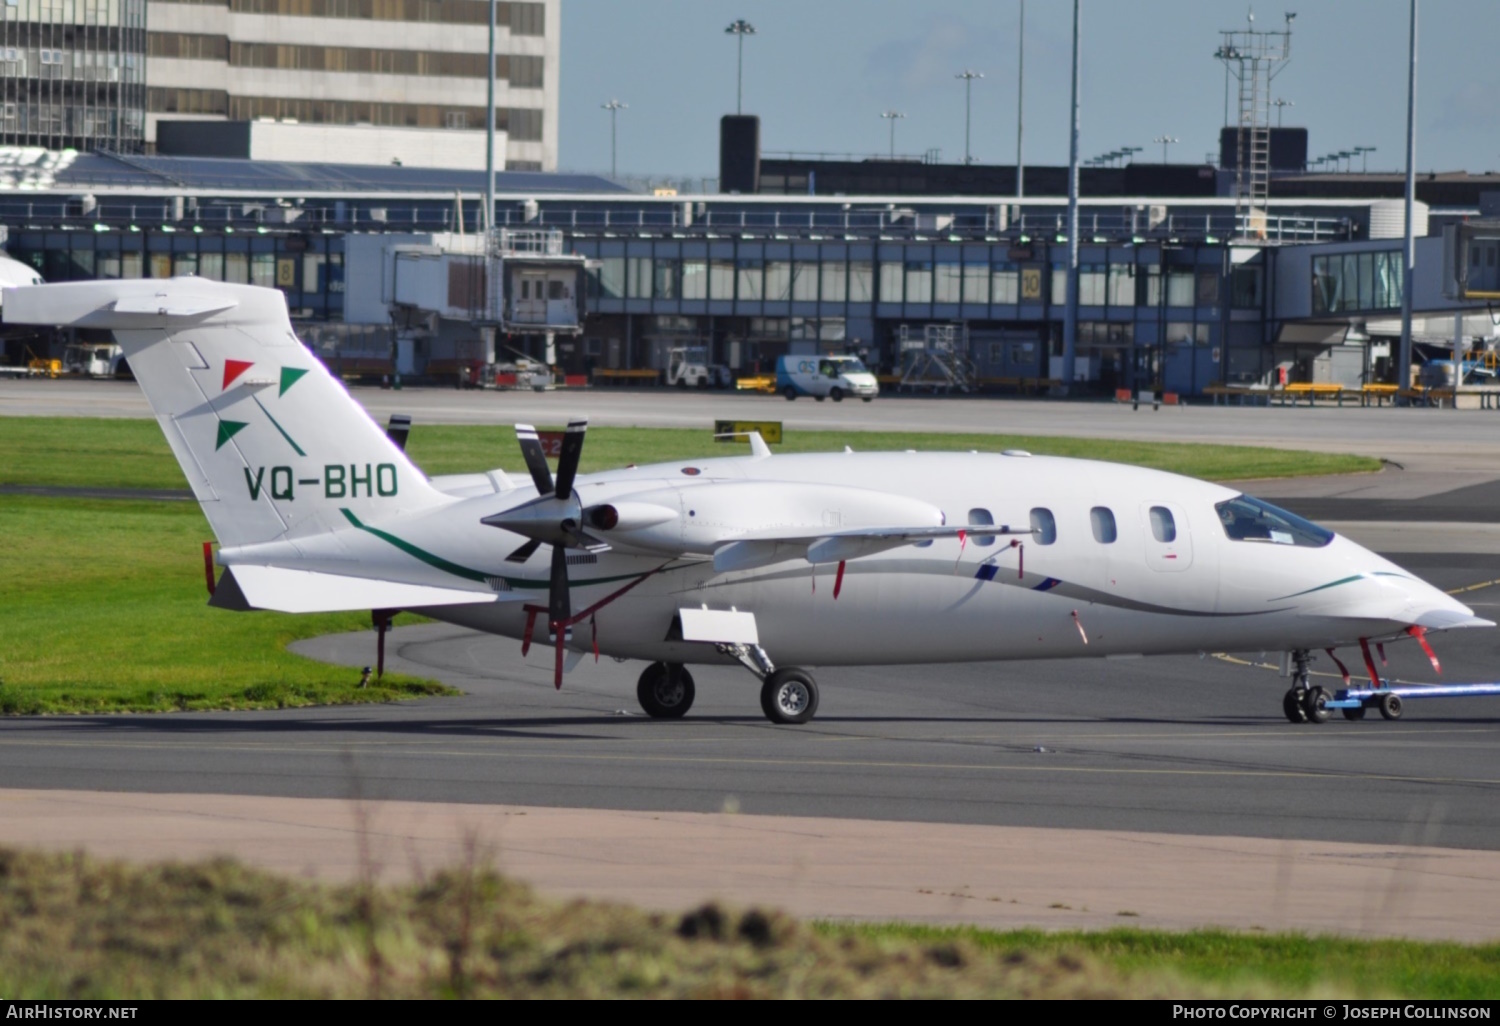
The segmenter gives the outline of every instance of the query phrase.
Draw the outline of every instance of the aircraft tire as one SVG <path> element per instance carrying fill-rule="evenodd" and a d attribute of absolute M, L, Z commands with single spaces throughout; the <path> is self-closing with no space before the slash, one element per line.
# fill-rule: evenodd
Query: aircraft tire
<path fill-rule="evenodd" d="M 1290 722 L 1298 724 L 1308 721 L 1301 702 L 1301 697 L 1296 688 L 1287 690 L 1283 700 L 1283 713 Z"/>
<path fill-rule="evenodd" d="M 1327 722 L 1331 713 L 1326 704 L 1330 697 L 1328 691 L 1321 687 L 1316 686 L 1307 690 L 1304 700 L 1304 711 L 1309 722 L 1318 723 Z"/>
<path fill-rule="evenodd" d="M 1403 704 L 1401 698 L 1394 694 L 1386 694 L 1379 697 L 1379 709 L 1383 718 L 1390 720 L 1396 720 L 1401 717 L 1403 710 Z"/>
<path fill-rule="evenodd" d="M 1365 708 L 1362 706 L 1355 708 L 1346 708 L 1341 710 L 1346 719 L 1352 721 L 1356 721 L 1364 719 L 1366 712 Z"/>
<path fill-rule="evenodd" d="M 788 401 L 794 401 L 797 397 L 798 393 L 795 387 L 789 384 L 783 390 L 783 394 Z"/>
<path fill-rule="evenodd" d="M 762 710 L 771 722 L 784 725 L 808 723 L 816 713 L 819 702 L 819 692 L 816 682 L 810 674 L 797 668 L 785 668 L 772 673 L 764 682 L 761 693 Z"/>
<path fill-rule="evenodd" d="M 677 666 L 674 673 L 664 662 L 651 663 L 642 673 L 637 684 L 637 698 L 643 710 L 653 719 L 673 719 L 682 718 L 692 706 L 695 696 L 695 685 L 692 677 L 685 667 Z"/>

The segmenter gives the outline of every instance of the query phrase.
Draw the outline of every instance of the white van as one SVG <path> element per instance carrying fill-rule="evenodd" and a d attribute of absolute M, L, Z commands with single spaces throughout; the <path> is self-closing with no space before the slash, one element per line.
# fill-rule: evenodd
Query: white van
<path fill-rule="evenodd" d="M 794 400 L 800 395 L 809 395 L 821 402 L 826 396 L 837 402 L 848 396 L 856 396 L 867 402 L 879 394 L 878 381 L 857 356 L 781 356 L 777 366 L 777 389 L 789 400 Z"/>

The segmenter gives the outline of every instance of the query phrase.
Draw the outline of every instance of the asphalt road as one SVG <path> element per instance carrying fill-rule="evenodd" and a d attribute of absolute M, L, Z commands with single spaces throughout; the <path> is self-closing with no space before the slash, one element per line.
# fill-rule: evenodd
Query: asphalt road
<path fill-rule="evenodd" d="M 517 642 L 426 624 L 395 633 L 393 668 L 439 677 L 470 692 L 463 698 L 377 706 L 254 713 L 50 718 L 0 721 L 0 779 L 6 787 L 366 798 L 667 811 L 714 811 L 1021 826 L 1044 826 L 1500 849 L 1500 699 L 1411 702 L 1404 720 L 1291 726 L 1278 711 L 1284 683 L 1269 669 L 1209 657 L 823 670 L 823 704 L 813 725 L 774 728 L 758 714 L 754 679 L 736 669 L 698 669 L 698 704 L 683 722 L 652 722 L 641 715 L 632 696 L 639 664 L 583 663 L 556 694 L 545 666 L 522 664 Z M 1500 655 L 1500 633 L 1474 630 L 1437 639 L 1448 680 L 1492 680 Z M 1397 555 L 1397 559 L 1445 588 L 1500 579 L 1500 556 Z M 303 643 L 299 650 L 353 666 L 374 661 L 370 635 L 355 634 Z M 1404 680 L 1429 680 L 1432 674 L 1414 644 L 1393 647 L 1391 673 Z M 1500 585 L 1464 596 L 1483 614 L 1500 610 Z"/>
<path fill-rule="evenodd" d="M 882 397 L 873 402 L 819 402 L 735 392 L 604 388 L 544 393 L 415 388 L 400 391 L 358 387 L 351 392 L 381 423 L 393 411 L 411 415 L 418 430 L 423 423 L 511 423 L 562 424 L 572 415 L 587 414 L 595 425 L 710 428 L 716 418 L 779 420 L 790 430 L 965 432 L 1055 435 L 1163 441 L 1199 441 L 1366 454 L 1395 460 L 1429 472 L 1474 472 L 1500 477 L 1500 461 L 1485 440 L 1498 422 L 1496 412 L 1423 409 L 1304 407 L 1219 407 L 1203 404 L 1154 411 L 1106 402 L 1068 402 L 1010 397 Z M 0 380 L 0 415 L 150 417 L 149 407 L 134 381 Z"/>

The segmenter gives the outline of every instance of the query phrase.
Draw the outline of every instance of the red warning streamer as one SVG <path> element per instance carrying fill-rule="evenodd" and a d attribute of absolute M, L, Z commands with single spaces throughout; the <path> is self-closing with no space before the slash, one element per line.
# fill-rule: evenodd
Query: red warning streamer
<path fill-rule="evenodd" d="M 841 560 L 838 564 L 837 569 L 836 578 L 833 591 L 833 596 L 836 601 L 841 593 L 845 572 L 845 561 Z"/>
<path fill-rule="evenodd" d="M 1377 689 L 1383 687 L 1370 652 L 1368 639 L 1361 638 L 1360 643 L 1363 659 L 1368 673 L 1373 686 Z"/>
<path fill-rule="evenodd" d="M 1442 670 L 1439 660 L 1426 637 L 1427 631 L 1424 627 L 1413 625 L 1406 630 L 1409 635 L 1417 639 L 1430 661 L 1436 673 L 1441 674 Z"/>
<path fill-rule="evenodd" d="M 1345 687 L 1349 686 L 1351 682 L 1349 671 L 1345 665 L 1335 654 L 1333 648 L 1328 648 L 1324 650 L 1332 660 L 1340 669 Z"/>
<path fill-rule="evenodd" d="M 212 550 L 213 542 L 205 541 L 202 545 L 206 586 L 210 597 L 214 596 L 216 589 Z"/>

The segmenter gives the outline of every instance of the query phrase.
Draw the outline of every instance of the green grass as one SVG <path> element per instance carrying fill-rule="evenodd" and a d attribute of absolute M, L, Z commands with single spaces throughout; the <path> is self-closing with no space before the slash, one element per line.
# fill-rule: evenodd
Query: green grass
<path fill-rule="evenodd" d="M 1365 997 L 1491 1000 L 1500 989 L 1500 944 L 1470 945 L 1400 940 L 1365 941 L 1340 937 L 1312 937 L 1296 934 L 1251 934 L 1209 930 L 1181 933 L 1128 929 L 1095 932 L 991 931 L 974 928 L 947 928 L 905 924 L 853 925 L 824 923 L 816 928 L 826 936 L 929 944 L 957 940 L 1001 958 L 1020 952 L 1037 959 L 1071 953 L 1085 956 L 1127 978 L 1144 973 L 1171 972 L 1185 980 L 1230 993 L 1262 992 L 1268 987 L 1281 994 L 1328 992 Z"/>
<path fill-rule="evenodd" d="M 71 856 L 0 852 L 0 992 L 13 1000 L 279 997 L 891 998 L 896 997 L 1154 998 L 1391 996 L 1446 998 L 1494 995 L 1493 948 L 1211 934 L 988 934 L 971 930 L 805 926 L 778 913 L 707 906 L 679 915 L 652 914 L 595 901 L 550 902 L 492 872 L 472 844 L 465 862 L 411 886 L 317 885 L 254 870 L 230 861 L 136 866 Z M 1407 971 L 1422 961 L 1454 966 L 1453 970 Z"/>
<path fill-rule="evenodd" d="M 459 864 L 405 886 L 319 885 L 225 861 L 139 865 L 101 861 L 76 854 L 0 853 L 0 992 L 13 1000 L 265 997 L 513 997 L 762 998 L 766 997 L 1301 998 L 1492 999 L 1500 980 L 1500 946 L 1299 936 L 1129 930 L 1057 933 L 893 925 L 802 924 L 775 912 L 708 905 L 683 914 L 656 914 L 594 901 L 551 902 L 493 872 L 486 852 L 471 840 Z"/>
<path fill-rule="evenodd" d="M 847 444 L 858 450 L 995 451 L 1015 447 L 1042 454 L 1100 459 L 1140 465 L 1219 481 L 1378 471 L 1379 461 L 1371 457 L 1236 446 L 1009 435 L 884 432 L 792 431 L 772 450 L 783 453 L 837 451 Z M 0 443 L 7 457 L 0 465 L 0 484 L 154 489 L 187 487 L 155 421 L 70 418 L 0 418 Z M 474 472 L 497 468 L 525 473 L 511 425 L 415 425 L 408 448 L 415 462 L 430 474 Z M 702 430 L 598 427 L 590 429 L 582 463 L 584 473 L 639 463 L 748 453 L 744 443 L 714 442 L 707 424 Z"/>
<path fill-rule="evenodd" d="M 455 692 L 438 684 L 388 673 L 382 682 L 359 690 L 357 673 L 285 652 L 287 642 L 334 632 L 369 629 L 367 612 L 297 616 L 271 613 L 233 613 L 207 607 L 200 543 L 212 537 L 197 504 L 0 496 L 0 682 L 0 713 L 85 712 L 268 708 L 318 704 L 378 701 Z"/>

